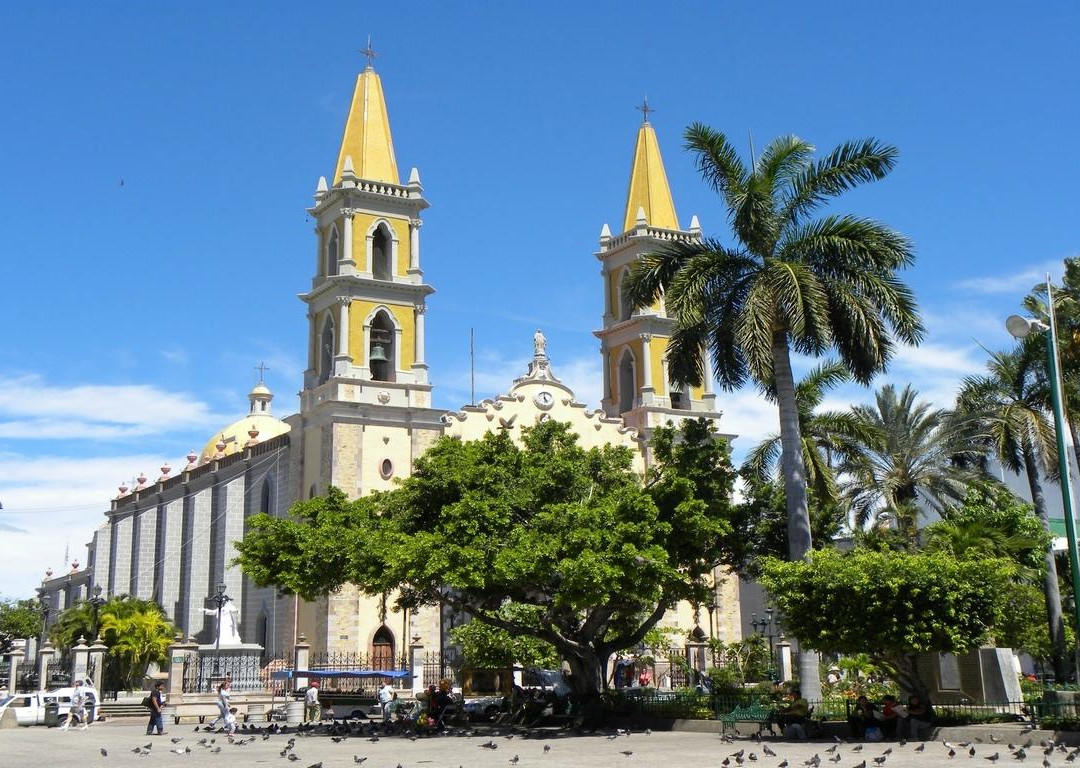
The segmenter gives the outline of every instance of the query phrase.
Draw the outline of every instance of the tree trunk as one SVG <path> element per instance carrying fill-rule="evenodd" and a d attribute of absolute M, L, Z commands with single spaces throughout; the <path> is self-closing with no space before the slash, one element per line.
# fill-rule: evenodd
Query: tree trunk
<path fill-rule="evenodd" d="M 791 367 L 787 335 L 780 331 L 772 336 L 773 379 L 778 403 L 782 451 L 781 462 L 786 501 L 789 559 L 794 562 L 807 558 L 812 550 L 812 536 L 809 516 L 805 468 L 794 378 Z M 821 700 L 821 689 L 818 653 L 800 645 L 799 662 L 800 689 L 804 697 L 810 700 Z"/>
<path fill-rule="evenodd" d="M 608 656 L 600 659 L 600 654 L 579 647 L 573 651 L 564 651 L 563 655 L 570 667 L 571 672 L 569 682 L 572 692 L 572 713 L 577 718 L 581 718 L 581 722 L 588 727 L 597 727 L 603 719 L 601 696 L 605 681 L 605 669 Z"/>
<path fill-rule="evenodd" d="M 897 655 L 888 660 L 895 666 L 896 674 L 896 681 L 903 694 L 907 695 L 916 694 L 923 703 L 932 703 L 926 686 L 918 674 L 916 662 L 917 655 L 913 653 Z"/>
<path fill-rule="evenodd" d="M 1068 677 L 1068 665 L 1065 630 L 1055 556 L 1051 545 L 1044 554 L 1045 569 L 1043 577 L 1043 587 L 1052 652 L 1052 662 L 1057 682 L 1065 682 Z M 1025 445 L 1023 452 L 1025 469 L 1035 511 L 1045 531 L 1050 532 L 1050 525 L 1045 499 L 1041 485 L 1036 457 L 1030 445 Z"/>

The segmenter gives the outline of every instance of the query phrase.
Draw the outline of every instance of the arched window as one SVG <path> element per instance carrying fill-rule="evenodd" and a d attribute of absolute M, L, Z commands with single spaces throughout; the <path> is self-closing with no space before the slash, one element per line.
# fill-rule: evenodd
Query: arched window
<path fill-rule="evenodd" d="M 259 507 L 259 513 L 272 514 L 272 507 L 273 483 L 272 478 L 268 476 L 262 486 Z"/>
<path fill-rule="evenodd" d="M 392 242 L 385 225 L 380 225 L 375 230 L 372 240 L 372 274 L 375 279 L 384 280 L 392 280 L 393 273 L 392 262 Z"/>
<path fill-rule="evenodd" d="M 618 368 L 619 412 L 624 413 L 633 409 L 636 391 L 636 379 L 634 359 L 632 354 L 628 348 L 622 355 Z"/>
<path fill-rule="evenodd" d="M 621 274 L 619 281 L 619 291 L 618 295 L 619 301 L 619 314 L 618 321 L 629 320 L 633 313 L 633 306 L 629 300 L 626 285 L 629 275 L 629 269 L 624 269 Z"/>
<path fill-rule="evenodd" d="M 370 329 L 369 364 L 372 381 L 395 381 L 396 371 L 395 328 L 386 311 L 379 311 L 372 322 Z"/>
<path fill-rule="evenodd" d="M 371 669 L 386 670 L 393 669 L 395 660 L 394 647 L 394 636 L 390 629 L 384 623 L 374 634 L 371 647 Z"/>
<path fill-rule="evenodd" d="M 337 228 L 333 227 L 330 234 L 327 247 L 325 273 L 328 276 L 336 275 L 339 258 L 339 241 Z"/>
<path fill-rule="evenodd" d="M 332 313 L 327 312 L 324 321 L 319 344 L 319 384 L 327 381 L 332 373 L 335 341 L 334 324 Z"/>
<path fill-rule="evenodd" d="M 690 399 L 688 394 L 681 385 L 674 383 L 669 368 L 668 375 L 670 398 L 670 404 L 673 409 L 688 410 L 690 407 Z"/>

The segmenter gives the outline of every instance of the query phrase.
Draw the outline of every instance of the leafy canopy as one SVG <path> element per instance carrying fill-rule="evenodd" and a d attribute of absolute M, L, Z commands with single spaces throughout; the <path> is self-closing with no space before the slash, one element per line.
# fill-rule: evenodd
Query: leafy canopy
<path fill-rule="evenodd" d="M 40 634 L 42 628 L 41 605 L 35 598 L 18 600 L 12 599 L 0 599 L 0 653 L 6 653 L 10 651 L 14 640 L 36 637 Z"/>
<path fill-rule="evenodd" d="M 583 449 L 567 425 L 549 421 L 523 431 L 520 445 L 503 430 L 471 442 L 443 437 L 417 462 L 412 475 L 393 490 L 349 501 L 335 488 L 325 497 L 296 504 L 289 518 L 253 516 L 248 535 L 238 544 L 240 565 L 259 585 L 274 585 L 312 599 L 351 581 L 368 594 L 397 593 L 400 606 L 446 603 L 493 627 L 548 642 L 565 656 L 603 660 L 614 650 L 635 644 L 679 599 L 706 599 L 705 577 L 716 564 L 734 562 L 729 499 L 733 476 L 726 444 L 710 435 L 706 421 L 691 421 L 680 430 L 657 429 L 651 446 L 655 464 L 642 479 L 632 468 L 630 450 L 618 447 Z"/>
<path fill-rule="evenodd" d="M 930 651 L 960 653 L 981 643 L 1001 619 L 1008 586 L 1014 570 L 1010 562 L 1003 559 L 958 559 L 944 552 L 880 552 L 858 549 L 845 553 L 829 550 L 815 552 L 809 560 L 792 563 L 770 558 L 764 563 L 761 581 L 771 595 L 787 629 L 795 633 L 803 643 L 816 650 L 848 654 L 867 652 L 883 658 Z"/>

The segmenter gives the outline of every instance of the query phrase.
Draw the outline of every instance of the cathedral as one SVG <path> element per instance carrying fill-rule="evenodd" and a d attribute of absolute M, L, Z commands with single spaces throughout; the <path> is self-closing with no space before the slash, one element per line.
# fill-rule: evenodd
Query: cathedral
<path fill-rule="evenodd" d="M 649 466 L 648 439 L 656 426 L 704 416 L 721 432 L 709 368 L 702 387 L 685 389 L 672 385 L 664 359 L 672 324 L 661 303 L 635 311 L 621 292 L 624 276 L 639 256 L 669 241 L 694 241 L 702 236 L 696 216 L 681 229 L 647 107 L 636 138 L 622 228 L 616 234 L 604 223 L 596 256 L 601 265 L 599 338 L 604 372 L 602 408 L 590 411 L 561 380 L 541 330 L 534 335 L 532 361 L 500 396 L 448 412 L 433 407 L 425 351 L 426 299 L 436 289 L 425 281 L 421 253 L 422 213 L 429 205 L 416 167 L 402 184 L 381 79 L 370 63 L 357 78 L 332 176 L 319 177 L 310 214 L 315 222 L 311 286 L 300 296 L 306 306 L 307 358 L 298 413 L 280 418 L 273 413 L 273 395 L 262 381 L 250 392 L 248 413 L 211 436 L 201 453 L 192 452 L 179 473 L 165 466 L 156 480 L 140 476 L 133 487 L 121 486 L 93 537 L 86 567 L 57 577 L 49 573 L 38 592 L 49 596 L 51 617 L 100 588 L 101 595 L 131 595 L 158 602 L 186 637 L 211 644 L 216 629 L 208 600 L 222 586 L 232 601 L 242 643 L 261 646 L 268 657 L 288 653 L 302 634 L 314 653 L 363 654 L 386 660 L 401 658 L 412 645 L 438 650 L 450 646 L 449 630 L 459 618 L 435 607 L 404 613 L 350 585 L 313 602 L 254 585 L 232 562 L 248 516 L 261 512 L 284 517 L 294 502 L 323 494 L 333 484 L 352 498 L 392 487 L 435 440 L 444 434 L 470 440 L 496 428 L 520 435 L 521 428 L 549 419 L 570 423 L 585 447 L 612 443 L 632 448 L 639 471 Z M 718 570 L 708 620 L 686 604 L 669 613 L 662 626 L 730 641 L 741 636 L 736 578 Z"/>

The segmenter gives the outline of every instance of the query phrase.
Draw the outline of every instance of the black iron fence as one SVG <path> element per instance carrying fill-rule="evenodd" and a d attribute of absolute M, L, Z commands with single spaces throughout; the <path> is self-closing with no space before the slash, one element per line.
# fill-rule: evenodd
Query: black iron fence
<path fill-rule="evenodd" d="M 309 655 L 308 669 L 316 671 L 339 670 L 343 671 L 376 670 L 396 671 L 409 668 L 409 658 L 403 655 L 397 657 L 384 653 L 369 654 L 361 653 L 326 653 Z M 373 697 L 385 678 L 331 678 L 326 678 L 321 684 L 323 692 L 334 693 L 354 694 Z M 395 680 L 397 686 L 409 685 L 410 680 Z"/>
<path fill-rule="evenodd" d="M 455 684 L 460 684 L 460 672 L 462 664 L 462 660 L 458 652 L 454 649 L 448 649 L 444 652 L 426 652 L 423 656 L 423 670 L 422 681 L 425 688 L 436 685 L 444 678 Z"/>
<path fill-rule="evenodd" d="M 270 685 L 270 669 L 263 665 L 259 654 L 248 653 L 236 655 L 194 654 L 188 656 L 184 662 L 183 675 L 183 689 L 185 693 L 214 692 L 220 684 L 226 680 L 230 681 L 232 690 L 238 692 L 268 690 Z"/>

